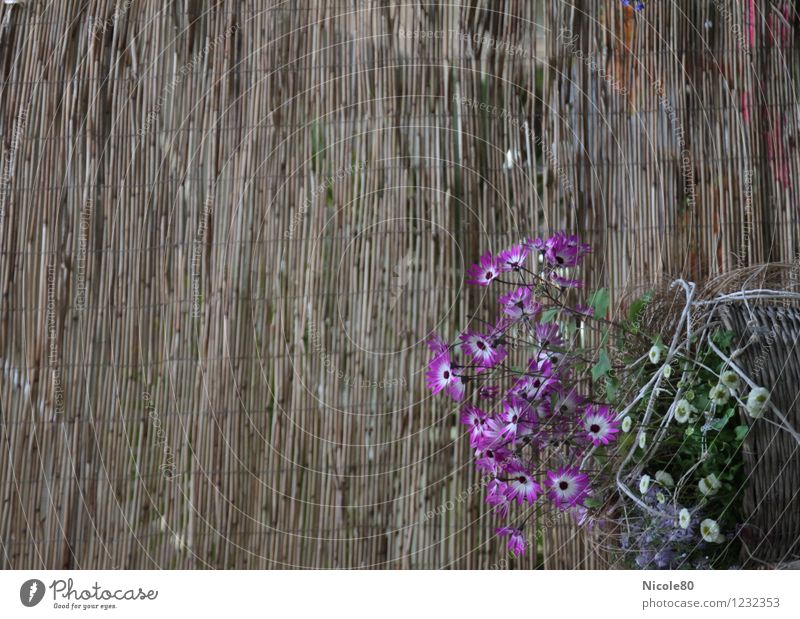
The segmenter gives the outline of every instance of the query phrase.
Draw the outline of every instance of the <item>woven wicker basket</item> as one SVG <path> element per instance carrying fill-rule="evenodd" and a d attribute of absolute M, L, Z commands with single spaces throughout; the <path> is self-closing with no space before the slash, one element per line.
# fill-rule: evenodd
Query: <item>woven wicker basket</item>
<path fill-rule="evenodd" d="M 785 566 L 800 561 L 800 444 L 790 432 L 763 419 L 756 422 L 742 415 L 753 426 L 742 446 L 748 482 L 743 490 L 743 504 L 746 517 L 741 535 L 745 548 L 744 564 L 758 563 Z M 773 305 L 749 305 L 733 302 L 719 308 L 719 315 L 725 327 L 734 332 L 733 348 L 746 347 L 736 361 L 755 383 L 771 390 L 771 402 L 781 411 L 795 430 L 800 427 L 800 308 Z"/>

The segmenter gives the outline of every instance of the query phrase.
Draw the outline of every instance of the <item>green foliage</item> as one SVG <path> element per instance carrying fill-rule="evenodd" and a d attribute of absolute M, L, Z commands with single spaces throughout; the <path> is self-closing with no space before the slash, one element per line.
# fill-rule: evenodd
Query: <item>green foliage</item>
<path fill-rule="evenodd" d="M 726 368 L 722 359 L 709 345 L 698 345 L 704 339 L 696 338 L 688 351 L 682 351 L 671 363 L 672 373 L 663 378 L 653 402 L 654 408 L 646 428 L 640 423 L 650 397 L 645 398 L 631 413 L 633 428 L 620 444 L 628 450 L 641 429 L 652 438 L 671 412 L 674 416 L 678 400 L 685 400 L 691 411 L 688 419 L 673 417 L 652 454 L 638 449 L 634 455 L 654 481 L 657 471 L 666 471 L 675 481 L 682 480 L 677 486 L 669 487 L 653 481 L 659 493 L 666 496 L 669 504 L 690 510 L 696 522 L 708 518 L 715 520 L 727 541 L 721 544 L 703 542 L 696 523 L 692 532 L 696 541 L 688 559 L 709 560 L 712 567 L 728 567 L 737 563 L 740 543 L 734 534 L 738 523 L 742 521 L 740 489 L 745 482 L 741 449 L 742 443 L 749 430 L 747 425 L 737 424 L 739 400 L 746 396 L 741 393 L 730 394 L 727 401 L 720 400 L 719 393 L 712 394 Z M 647 359 L 617 379 L 612 376 L 606 379 L 606 393 L 619 409 L 628 404 L 628 399 L 650 380 L 664 362 L 663 354 L 660 362 L 654 365 Z M 723 353 L 729 353 L 734 334 L 718 328 L 709 337 Z M 628 314 L 630 325 L 638 327 L 637 321 L 649 301 L 646 296 L 635 301 Z M 593 370 L 593 377 L 606 375 L 610 369 L 599 361 Z M 654 345 L 663 346 L 661 338 L 655 335 L 652 339 Z"/>
<path fill-rule="evenodd" d="M 727 410 L 727 411 L 723 417 L 716 420 L 709 425 L 715 430 L 720 431 L 724 429 L 728 422 L 734 415 L 734 411 L 732 408 Z"/>
<path fill-rule="evenodd" d="M 643 312 L 653 299 L 653 291 L 648 291 L 632 303 L 628 311 L 628 328 L 634 333 L 638 333 L 640 330 L 640 324 L 641 316 Z"/>
<path fill-rule="evenodd" d="M 606 350 L 605 349 L 601 349 L 598 356 L 598 361 L 593 367 L 591 372 L 593 381 L 597 381 L 608 373 L 612 368 L 610 359 Z"/>
<path fill-rule="evenodd" d="M 556 317 L 559 311 L 557 307 L 543 311 L 540 317 L 540 323 L 552 322 Z"/>
<path fill-rule="evenodd" d="M 730 346 L 734 335 L 732 331 L 722 329 L 718 329 L 711 337 L 712 341 L 721 349 L 727 350 Z"/>
<path fill-rule="evenodd" d="M 597 498 L 593 497 L 588 497 L 590 498 L 585 499 L 584 504 L 587 508 L 593 509 L 600 508 L 603 504 L 601 500 Z"/>
<path fill-rule="evenodd" d="M 744 440 L 745 437 L 749 431 L 749 427 L 745 425 L 735 426 L 734 431 L 736 440 L 740 442 Z"/>
<path fill-rule="evenodd" d="M 610 300 L 609 293 L 606 288 L 601 288 L 589 295 L 588 302 L 589 306 L 594 309 L 594 318 L 605 318 L 608 311 Z"/>
<path fill-rule="evenodd" d="M 614 376 L 608 373 L 605 377 L 605 393 L 607 401 L 614 401 L 617 399 L 619 388 L 619 380 Z"/>

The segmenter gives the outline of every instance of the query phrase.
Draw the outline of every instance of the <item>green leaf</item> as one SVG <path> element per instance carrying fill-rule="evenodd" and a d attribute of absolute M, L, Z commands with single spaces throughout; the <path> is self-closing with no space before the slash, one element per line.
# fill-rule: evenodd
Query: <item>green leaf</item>
<path fill-rule="evenodd" d="M 600 346 L 606 346 L 608 345 L 609 335 L 609 331 L 608 327 L 604 325 L 601 330 L 601 335 Z"/>
<path fill-rule="evenodd" d="M 597 318 L 605 318 L 608 311 L 610 301 L 608 289 L 604 288 L 600 288 L 589 296 L 588 301 L 588 305 L 594 309 L 594 316 Z"/>
<path fill-rule="evenodd" d="M 589 508 L 597 508 L 602 507 L 603 503 L 601 500 L 595 497 L 589 497 L 584 500 L 584 505 Z"/>
<path fill-rule="evenodd" d="M 734 428 L 735 435 L 737 441 L 743 441 L 749 430 L 749 427 L 746 425 L 741 425 Z"/>
<path fill-rule="evenodd" d="M 707 409 L 710 403 L 710 401 L 707 396 L 708 395 L 703 394 L 695 395 L 695 399 L 692 401 L 692 405 L 696 408 L 701 412 Z"/>
<path fill-rule="evenodd" d="M 733 338 L 734 334 L 732 331 L 727 330 L 723 329 L 719 329 L 712 335 L 712 339 L 720 348 L 725 349 L 729 348 Z"/>
<path fill-rule="evenodd" d="M 722 430 L 734 414 L 732 409 L 729 409 L 723 417 L 717 420 L 711 424 L 712 428 L 718 431 Z"/>
<path fill-rule="evenodd" d="M 540 318 L 540 322 L 551 322 L 556 316 L 560 308 L 553 308 L 545 311 L 541 314 Z"/>
<path fill-rule="evenodd" d="M 606 350 L 602 349 L 599 354 L 597 363 L 592 367 L 592 375 L 593 381 L 596 381 L 607 374 L 611 369 L 611 363 Z"/>
<path fill-rule="evenodd" d="M 619 387 L 619 381 L 612 376 L 608 375 L 605 378 L 605 388 L 606 396 L 608 401 L 612 401 L 616 400 L 617 395 Z"/>
<path fill-rule="evenodd" d="M 632 327 L 634 327 L 634 331 L 637 332 L 639 328 L 639 321 L 641 314 L 653 298 L 653 291 L 648 291 L 632 303 L 628 311 L 628 317 Z"/>

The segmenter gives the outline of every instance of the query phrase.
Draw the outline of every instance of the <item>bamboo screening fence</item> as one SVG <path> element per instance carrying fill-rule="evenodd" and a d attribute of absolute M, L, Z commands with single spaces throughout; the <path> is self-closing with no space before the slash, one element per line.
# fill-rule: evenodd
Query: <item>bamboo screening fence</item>
<path fill-rule="evenodd" d="M 6 568 L 370 568 L 603 567 L 604 555 L 565 518 L 543 513 L 537 517 L 538 548 L 515 563 L 505 560 L 453 410 L 424 391 L 425 337 L 434 328 L 450 336 L 481 303 L 481 294 L 462 287 L 463 270 L 479 253 L 538 232 L 568 225 L 597 246 L 590 279 L 619 291 L 666 273 L 700 277 L 742 262 L 793 258 L 797 249 L 795 46 L 796 15 L 769 2 L 652 2 L 639 17 L 610 0 L 578 6 L 556 1 L 385 2 L 381 1 L 33 1 L 0 6 L 3 156 L 0 195 L 0 443 L 0 565 Z M 688 152 L 693 183 L 684 182 L 683 152 Z M 727 12 L 728 18 L 702 13 L 700 5 Z M 733 23 L 747 33 L 742 50 Z"/>

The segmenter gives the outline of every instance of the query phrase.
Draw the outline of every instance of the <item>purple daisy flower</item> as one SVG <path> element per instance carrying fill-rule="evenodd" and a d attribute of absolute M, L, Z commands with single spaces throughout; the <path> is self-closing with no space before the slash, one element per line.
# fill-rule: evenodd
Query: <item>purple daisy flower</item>
<path fill-rule="evenodd" d="M 428 387 L 434 395 L 443 390 L 455 400 L 459 400 L 464 397 L 465 389 L 464 382 L 460 376 L 456 374 L 454 365 L 452 364 L 449 352 L 442 352 L 434 357 L 429 364 L 429 369 L 426 375 Z"/>
<path fill-rule="evenodd" d="M 519 505 L 524 501 L 533 504 L 542 492 L 541 487 L 525 467 L 518 463 L 514 462 L 507 467 L 505 472 L 508 478 L 507 482 L 508 488 L 508 496 L 510 501 L 516 500 Z"/>
<path fill-rule="evenodd" d="M 529 254 L 529 249 L 522 244 L 518 244 L 510 248 L 499 253 L 497 257 L 497 263 L 500 270 L 504 272 L 521 270 Z"/>
<path fill-rule="evenodd" d="M 427 374 L 427 385 L 433 394 L 435 394 L 447 389 L 450 384 L 454 381 L 455 375 L 451 366 L 451 361 L 449 353 L 445 351 L 438 354 L 431 360 Z"/>
<path fill-rule="evenodd" d="M 547 378 L 555 375 L 554 364 L 549 356 L 544 351 L 537 354 L 537 356 L 529 358 L 528 363 L 528 368 L 532 375 Z"/>
<path fill-rule="evenodd" d="M 448 386 L 446 392 L 453 400 L 458 401 L 463 400 L 466 390 L 466 386 L 467 378 L 457 374 Z"/>
<path fill-rule="evenodd" d="M 466 404 L 462 410 L 460 416 L 460 421 L 469 428 L 476 427 L 482 424 L 487 419 L 487 415 L 479 408 L 470 404 Z"/>
<path fill-rule="evenodd" d="M 578 266 L 586 254 L 590 253 L 590 246 L 585 244 L 581 244 L 578 237 L 574 235 L 568 235 L 563 232 L 557 232 L 548 239 L 545 243 L 544 256 L 546 261 L 553 266 L 560 268 L 566 268 Z"/>
<path fill-rule="evenodd" d="M 526 401 L 531 402 L 535 400 L 539 395 L 539 390 L 541 386 L 541 380 L 538 386 L 535 386 L 532 376 L 524 376 L 516 381 L 511 389 L 511 393 L 516 395 Z"/>
<path fill-rule="evenodd" d="M 520 287 L 504 295 L 501 295 L 498 300 L 503 309 L 504 313 L 514 319 L 519 319 L 523 317 L 533 318 L 541 311 L 542 305 L 535 301 L 530 289 L 526 287 Z"/>
<path fill-rule="evenodd" d="M 475 406 L 467 404 L 462 410 L 460 417 L 461 423 L 467 426 L 470 434 L 470 443 L 472 448 L 476 447 L 481 437 L 483 437 L 487 428 L 487 415 L 482 410 Z"/>
<path fill-rule="evenodd" d="M 532 419 L 540 420 L 548 418 L 551 414 L 552 410 L 550 399 L 545 397 L 530 402 L 530 414 Z"/>
<path fill-rule="evenodd" d="M 547 395 L 559 387 L 558 379 L 545 372 L 535 366 L 531 370 L 531 374 L 523 377 L 516 381 L 511 391 L 530 404 L 546 398 Z"/>
<path fill-rule="evenodd" d="M 549 490 L 548 495 L 557 507 L 562 509 L 571 507 L 581 504 L 588 494 L 588 475 L 580 472 L 577 467 L 562 467 L 555 471 L 548 471 L 546 479 L 544 483 Z"/>
<path fill-rule="evenodd" d="M 613 414 L 608 406 L 601 406 L 591 405 L 587 407 L 583 422 L 583 426 L 588 434 L 588 437 L 595 446 L 606 445 L 617 437 L 613 436 L 619 432 L 619 422 L 616 421 Z"/>
<path fill-rule="evenodd" d="M 559 396 L 555 401 L 554 406 L 554 412 L 562 416 L 570 417 L 574 417 L 585 402 L 585 398 L 579 394 L 577 390 L 574 388 L 568 392 Z"/>
<path fill-rule="evenodd" d="M 466 271 L 467 279 L 467 283 L 483 286 L 487 286 L 495 279 L 499 276 L 500 272 L 497 259 L 493 257 L 491 253 L 489 251 L 480 258 L 479 264 L 474 264 Z"/>
<path fill-rule="evenodd" d="M 476 452 L 476 470 L 490 474 L 496 474 L 501 471 L 503 465 L 511 455 L 510 451 L 501 447 L 493 448 L 478 449 Z"/>
<path fill-rule="evenodd" d="M 551 272 L 550 277 L 551 281 L 555 284 L 563 288 L 579 288 L 583 287 L 583 283 L 579 280 L 569 278 L 561 276 L 554 272 Z"/>
<path fill-rule="evenodd" d="M 512 395 L 507 398 L 504 403 L 504 409 L 496 420 L 497 422 L 498 438 L 505 440 L 509 440 L 513 443 L 517 436 L 529 435 L 533 430 L 533 424 L 530 420 L 529 407 L 525 401 Z"/>
<path fill-rule="evenodd" d="M 447 343 L 436 333 L 430 333 L 426 340 L 426 344 L 431 351 L 435 354 L 439 354 L 445 352 L 447 352 L 449 348 Z"/>
<path fill-rule="evenodd" d="M 533 250 L 541 252 L 545 251 L 547 246 L 545 241 L 539 237 L 535 238 L 529 238 L 526 242 L 522 243 L 530 250 Z"/>
<path fill-rule="evenodd" d="M 505 518 L 508 516 L 511 503 L 508 497 L 508 488 L 506 483 L 496 479 L 492 479 L 487 486 L 487 495 L 485 501 L 488 505 L 492 506 L 494 514 L 500 518 Z"/>
<path fill-rule="evenodd" d="M 486 336 L 476 331 L 469 330 L 459 336 L 462 342 L 461 347 L 463 351 L 471 356 L 479 366 L 486 368 L 490 368 L 496 365 L 505 358 L 506 353 L 502 346 L 493 346 L 492 338 Z"/>
<path fill-rule="evenodd" d="M 514 435 L 510 436 L 506 436 L 506 429 L 507 425 L 505 421 L 498 416 L 487 420 L 487 427 L 481 439 L 478 443 L 478 447 L 497 448 L 513 441 L 515 437 Z"/>
<path fill-rule="evenodd" d="M 546 398 L 551 399 L 552 394 L 557 392 L 562 389 L 562 383 L 558 375 L 551 369 L 548 371 L 541 369 L 537 371 L 533 368 L 531 379 L 534 386 L 540 384 L 538 391 L 538 399 Z"/>
<path fill-rule="evenodd" d="M 514 553 L 515 556 L 520 556 L 524 554 L 525 550 L 525 540 L 522 531 L 519 529 L 506 527 L 496 528 L 496 534 L 501 537 L 509 537 L 508 547 L 510 551 Z"/>
<path fill-rule="evenodd" d="M 499 386 L 493 385 L 484 385 L 478 389 L 478 394 L 481 399 L 495 399 L 499 394 L 500 389 Z"/>
<path fill-rule="evenodd" d="M 553 370 L 553 375 L 559 376 L 561 371 L 562 371 L 560 367 L 566 359 L 566 355 L 559 351 L 555 350 L 541 349 L 535 359 L 529 359 L 529 367 L 534 367 L 531 365 L 535 362 L 538 367 L 542 367 L 547 362 Z"/>
<path fill-rule="evenodd" d="M 536 325 L 535 330 L 536 337 L 543 347 L 546 346 L 553 346 L 560 347 L 563 345 L 563 341 L 560 335 L 559 326 L 557 323 L 541 323 Z"/>

